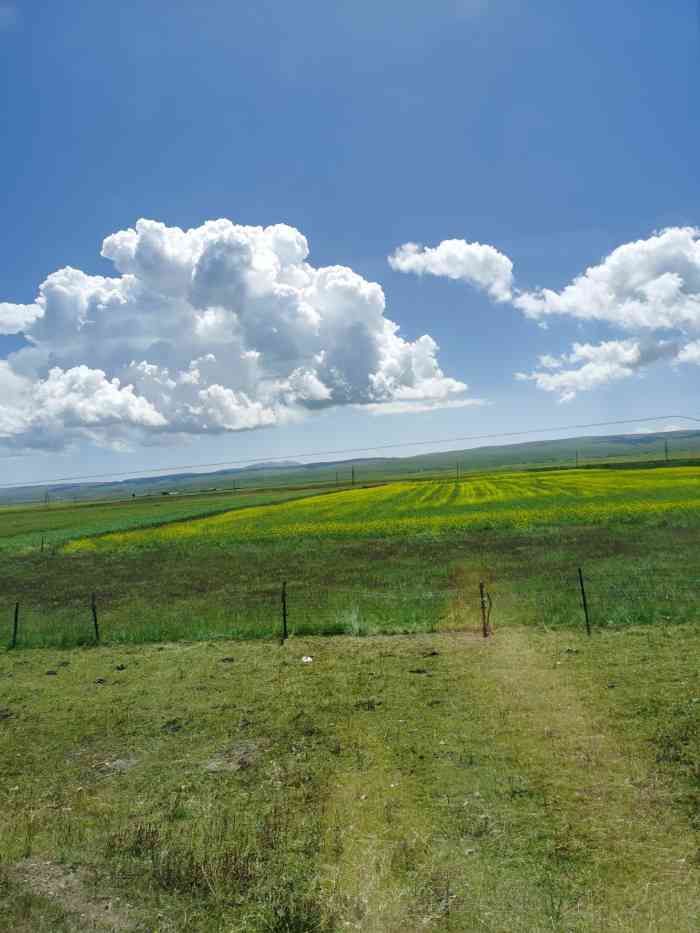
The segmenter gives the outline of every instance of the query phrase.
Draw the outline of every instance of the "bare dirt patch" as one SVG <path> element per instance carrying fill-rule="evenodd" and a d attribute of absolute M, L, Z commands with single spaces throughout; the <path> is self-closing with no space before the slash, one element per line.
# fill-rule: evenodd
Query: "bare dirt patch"
<path fill-rule="evenodd" d="M 105 761 L 100 769 L 109 772 L 124 773 L 130 770 L 138 763 L 138 759 L 132 756 L 129 756 Z"/>
<path fill-rule="evenodd" d="M 265 746 L 265 742 L 261 740 L 248 740 L 239 742 L 209 760 L 205 765 L 205 770 L 211 772 L 235 772 L 249 769 L 257 763 Z"/>
<path fill-rule="evenodd" d="M 31 858 L 18 863 L 10 872 L 15 881 L 29 888 L 33 894 L 47 898 L 62 908 L 74 921 L 76 930 L 102 930 L 115 932 L 132 930 L 136 928 L 127 905 L 116 897 L 99 895 L 92 890 L 83 873 L 78 870 L 72 870 L 53 862 Z"/>

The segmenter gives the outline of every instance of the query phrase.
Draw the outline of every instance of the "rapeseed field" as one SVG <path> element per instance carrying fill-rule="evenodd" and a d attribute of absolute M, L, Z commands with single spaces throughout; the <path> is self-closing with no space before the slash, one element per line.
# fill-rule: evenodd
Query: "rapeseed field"
<path fill-rule="evenodd" d="M 381 487 L 353 489 L 318 498 L 297 500 L 150 528 L 108 534 L 97 538 L 84 537 L 69 543 L 65 550 L 73 553 L 87 550 L 156 547 L 198 538 L 246 541 L 379 538 L 442 535 L 485 529 L 528 529 L 550 525 L 658 522 L 673 517 L 674 523 L 694 523 L 700 515 L 700 468 L 683 467 L 660 470 L 631 470 L 617 471 L 567 470 L 536 473 L 488 474 L 453 482 L 392 483 Z"/>
<path fill-rule="evenodd" d="M 218 493 L 186 494 L 179 496 L 147 496 L 131 499 L 77 503 L 57 502 L 49 505 L 15 506 L 0 509 L 0 553 L 20 552 L 40 547 L 43 538 L 47 548 L 51 549 L 73 538 L 156 526 L 175 521 L 183 521 L 316 494 L 324 491 L 311 487 L 298 489 L 264 490 L 224 490 Z"/>
<path fill-rule="evenodd" d="M 21 603 L 18 646 L 69 646 L 94 641 L 90 602 L 96 593 L 102 640 L 131 643 L 219 638 L 275 638 L 280 630 L 280 586 L 287 584 L 290 632 L 294 635 L 404 633 L 473 628 L 479 625 L 479 583 L 484 580 L 495 600 L 497 623 L 569 628 L 582 624 L 577 567 L 585 568 L 593 625 L 608 627 L 691 622 L 697 617 L 698 572 L 695 555 L 700 544 L 700 467 L 654 469 L 594 470 L 474 474 L 458 482 L 415 481 L 341 490 L 302 499 L 252 504 L 216 514 L 192 516 L 153 527 L 108 527 L 129 509 L 122 507 L 79 530 L 83 517 L 66 510 L 65 545 L 42 552 L 39 548 L 4 550 L 3 581 L 10 609 Z M 11 638 L 11 611 L 5 617 L 4 638 Z"/>

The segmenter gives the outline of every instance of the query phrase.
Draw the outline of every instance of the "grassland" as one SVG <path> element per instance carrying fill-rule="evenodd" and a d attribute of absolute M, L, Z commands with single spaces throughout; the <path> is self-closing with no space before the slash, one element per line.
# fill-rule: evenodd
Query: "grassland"
<path fill-rule="evenodd" d="M 153 527 L 166 523 L 185 520 L 312 495 L 318 492 L 314 487 L 295 490 L 245 491 L 179 496 L 146 497 L 139 499 L 104 501 L 76 504 L 59 503 L 28 507 L 8 507 L 0 509 L 0 551 L 18 551 L 41 548 L 42 540 L 46 549 L 51 550 L 68 541 L 82 536 Z"/>
<path fill-rule="evenodd" d="M 700 681 L 698 468 L 606 472 L 580 471 L 481 476 L 458 483 L 392 484 L 139 528 L 110 529 L 108 515 L 81 529 L 80 514 L 65 524 L 65 544 L 54 553 L 25 547 L 20 537 L 0 555 L 7 624 L 16 598 L 22 605 L 21 649 L 0 653 L 0 931 L 116 930 L 269 933 L 353 930 L 386 933 L 421 931 L 687 933 L 700 929 Z M 493 595 L 494 638 L 478 638 L 480 580 Z M 575 570 L 584 567 L 594 632 L 586 638 Z M 288 581 L 290 640 L 279 646 L 281 580 Z M 103 644 L 93 647 L 89 592 L 97 591 Z M 23 534 L 36 535 L 43 515 L 32 509 Z"/>
<path fill-rule="evenodd" d="M 82 538 L 66 548 L 70 553 L 98 547 L 108 550 L 178 544 L 188 538 L 200 540 L 206 537 L 222 541 L 265 541 L 273 539 L 320 539 L 430 535 L 489 529 L 520 529 L 555 525 L 653 521 L 672 515 L 676 521 L 696 521 L 700 492 L 700 468 L 686 467 L 655 471 L 636 469 L 617 473 L 569 470 L 540 473 L 485 474 L 458 482 L 396 483 L 377 488 L 351 490 L 310 501 L 296 501 L 239 514 L 227 513 L 207 519 L 170 524 L 161 528 L 106 535 L 98 540 Z"/>
<path fill-rule="evenodd" d="M 431 631 L 453 627 L 456 599 L 476 625 L 478 581 L 486 580 L 497 603 L 497 615 L 537 625 L 566 626 L 580 619 L 577 566 L 585 567 L 595 624 L 616 625 L 692 618 L 697 605 L 698 574 L 694 558 L 700 539 L 697 492 L 700 469 L 674 468 L 666 470 L 630 470 L 619 473 L 580 471 L 505 475 L 493 474 L 458 483 L 411 483 L 361 489 L 231 511 L 205 518 L 107 534 L 108 521 L 127 521 L 128 504 L 96 525 L 103 534 L 74 538 L 55 554 L 6 549 L 2 562 L 6 639 L 15 599 L 21 602 L 20 645 L 67 646 L 90 642 L 94 636 L 89 608 L 90 592 L 97 592 L 102 638 L 119 643 L 185 639 L 272 637 L 280 631 L 280 584 L 288 581 L 291 631 L 296 634 L 364 634 Z M 66 517 L 66 535 L 80 526 L 80 516 Z"/>
<path fill-rule="evenodd" d="M 369 639 L 293 639 L 285 647 L 255 642 L 8 653 L 0 662 L 3 714 L 0 724 L 0 929 L 22 933 L 106 929 L 154 931 L 421 931 L 649 931 L 691 933 L 700 924 L 698 668 L 699 633 L 695 626 L 638 628 L 600 633 L 594 640 L 573 632 L 546 633 L 511 625 L 488 642 L 461 634 Z"/>

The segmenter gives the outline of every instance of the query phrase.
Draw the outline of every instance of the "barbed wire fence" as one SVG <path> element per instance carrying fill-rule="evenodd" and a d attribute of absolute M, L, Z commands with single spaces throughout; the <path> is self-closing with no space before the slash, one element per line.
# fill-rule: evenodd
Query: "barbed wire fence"
<path fill-rule="evenodd" d="M 433 588 L 387 587 L 374 580 L 365 585 L 320 587 L 303 581 L 284 580 L 277 584 L 252 584 L 247 588 L 221 588 L 186 598 L 131 602 L 122 596 L 114 597 L 108 592 L 79 594 L 66 606 L 44 597 L 13 599 L 8 606 L 5 644 L 11 649 L 26 647 L 68 647 L 92 644 L 113 644 L 226 639 L 271 639 L 283 644 L 293 636 L 399 634 L 441 631 L 465 632 L 489 639 L 500 625 L 525 624 L 584 631 L 591 638 L 600 630 L 641 624 L 686 622 L 698 619 L 698 579 L 677 580 L 644 568 L 622 579 L 619 574 L 576 567 L 570 573 L 550 574 L 543 586 L 542 578 L 476 579 L 464 585 Z"/>

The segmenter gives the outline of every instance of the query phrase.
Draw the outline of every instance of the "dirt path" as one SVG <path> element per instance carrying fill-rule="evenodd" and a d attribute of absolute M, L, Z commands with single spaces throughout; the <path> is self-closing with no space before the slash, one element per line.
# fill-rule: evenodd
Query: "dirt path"
<path fill-rule="evenodd" d="M 487 642 L 467 635 L 443 634 L 421 639 L 421 651 L 431 647 L 437 654 L 418 663 L 394 663 L 375 692 L 376 710 L 354 718 L 348 741 L 357 749 L 357 760 L 337 776 L 325 813 L 324 885 L 346 928 L 378 933 L 425 930 L 543 931 L 548 930 L 689 933 L 700 928 L 700 890 L 693 858 L 697 844 L 686 818 L 674 805 L 669 784 L 657 771 L 648 748 L 637 748 L 614 733 L 593 693 L 569 674 L 565 661 L 555 661 L 555 647 L 527 629 L 505 628 Z M 400 684 L 405 696 L 407 677 L 415 701 L 395 710 Z"/>
<path fill-rule="evenodd" d="M 697 839 L 683 813 L 675 806 L 670 782 L 657 770 L 651 749 L 638 747 L 612 731 L 604 708 L 584 677 L 570 677 L 566 661 L 578 648 L 555 652 L 554 646 L 528 629 L 504 628 L 491 643 L 491 650 L 481 654 L 481 672 L 491 681 L 494 706 L 491 719 L 500 723 L 493 740 L 511 749 L 514 765 L 541 794 L 542 808 L 554 816 L 553 854 L 561 864 L 569 864 L 578 894 L 573 910 L 561 918 L 579 922 L 589 929 L 643 931 L 695 931 L 700 929 L 700 888 L 696 862 Z"/>

